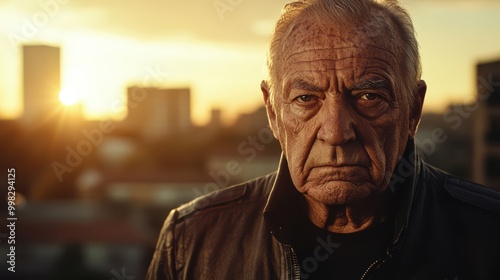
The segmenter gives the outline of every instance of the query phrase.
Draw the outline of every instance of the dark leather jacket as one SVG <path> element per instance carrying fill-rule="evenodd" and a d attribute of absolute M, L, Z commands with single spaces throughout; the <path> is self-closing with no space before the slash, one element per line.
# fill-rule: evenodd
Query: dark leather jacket
<path fill-rule="evenodd" d="M 296 217 L 303 212 L 303 197 L 294 189 L 287 167 L 286 160 L 282 158 L 278 171 L 266 176 L 203 196 L 170 212 L 164 224 L 147 276 L 148 280 L 159 279 L 300 279 L 300 264 L 289 239 L 291 231 L 300 229 Z M 399 202 L 394 220 L 395 231 L 392 244 L 387 249 L 387 255 L 373 261 L 361 279 L 500 279 L 500 192 L 450 175 L 427 164 L 415 156 L 414 143 L 410 141 L 403 158 L 393 174 L 390 187 Z M 333 250 L 327 242 L 323 242 L 324 250 Z"/>

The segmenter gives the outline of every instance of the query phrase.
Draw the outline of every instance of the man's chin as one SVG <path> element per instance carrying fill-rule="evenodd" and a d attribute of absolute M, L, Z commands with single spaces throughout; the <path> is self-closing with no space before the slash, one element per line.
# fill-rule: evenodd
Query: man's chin
<path fill-rule="evenodd" d="M 346 205 L 361 202 L 367 198 L 373 191 L 372 189 L 367 186 L 354 184 L 351 182 L 336 181 L 334 182 L 329 182 L 325 184 L 308 188 L 305 194 L 317 202 L 327 205 Z"/>

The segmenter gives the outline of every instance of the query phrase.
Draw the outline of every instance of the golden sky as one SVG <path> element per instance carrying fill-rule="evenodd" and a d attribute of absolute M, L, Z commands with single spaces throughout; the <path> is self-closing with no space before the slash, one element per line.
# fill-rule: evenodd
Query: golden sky
<path fill-rule="evenodd" d="M 203 124 L 208 120 L 210 109 L 214 107 L 222 108 L 225 120 L 232 120 L 238 113 L 251 111 L 261 104 L 260 81 L 265 77 L 264 66 L 268 37 L 283 5 L 289 1 L 279 0 L 39 0 L 0 0 L 0 110 L 0 117 L 16 117 L 22 113 L 21 60 L 21 44 L 47 44 L 61 47 L 62 65 L 62 86 L 66 93 L 76 93 L 84 106 L 87 118 L 122 118 L 126 109 L 117 109 L 116 104 L 123 104 L 126 87 L 131 85 L 148 86 L 190 86 L 192 90 L 192 116 L 195 124 Z M 401 1 L 411 14 L 417 31 L 423 64 L 423 78 L 429 83 L 425 109 L 436 111 L 444 109 L 449 102 L 466 102 L 474 99 L 475 87 L 475 65 L 479 60 L 500 59 L 500 1 L 492 0 L 473 1 L 457 0 L 407 0 Z"/>

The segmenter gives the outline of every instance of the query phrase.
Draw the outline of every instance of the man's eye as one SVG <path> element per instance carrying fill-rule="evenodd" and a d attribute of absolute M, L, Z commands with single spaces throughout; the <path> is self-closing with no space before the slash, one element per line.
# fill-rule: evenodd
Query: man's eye
<path fill-rule="evenodd" d="M 297 97 L 297 100 L 301 102 L 309 102 L 313 101 L 316 97 L 313 95 L 302 95 Z"/>
<path fill-rule="evenodd" d="M 355 97 L 354 102 L 356 108 L 359 113 L 364 116 L 368 118 L 373 118 L 379 116 L 386 111 L 389 107 L 389 101 L 380 94 L 374 93 L 361 93 Z"/>
<path fill-rule="evenodd" d="M 365 93 L 361 95 L 360 98 L 364 100 L 371 101 L 376 100 L 380 98 L 381 98 L 378 94 L 370 93 Z"/>

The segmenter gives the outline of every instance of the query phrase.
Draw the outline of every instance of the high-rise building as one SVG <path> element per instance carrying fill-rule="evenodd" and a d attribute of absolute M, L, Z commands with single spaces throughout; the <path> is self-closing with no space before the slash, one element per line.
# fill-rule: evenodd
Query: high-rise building
<path fill-rule="evenodd" d="M 59 99 L 60 86 L 61 82 L 60 73 L 60 49 L 56 47 L 40 45 L 25 45 L 23 48 L 23 88 L 24 108 L 23 121 L 26 126 L 32 127 L 48 119 L 55 114 L 55 110 L 62 105 Z"/>
<path fill-rule="evenodd" d="M 488 185 L 492 187 L 500 188 L 500 60 L 490 62 L 477 64 L 477 96 L 478 108 L 475 114 L 475 118 L 473 148 L 474 159 L 473 170 L 473 179 L 478 182 Z"/>
<path fill-rule="evenodd" d="M 61 76 L 60 49 L 56 47 L 40 45 L 27 45 L 23 47 L 23 70 L 24 112 L 21 120 L 28 129 L 35 129 L 41 126 L 56 126 L 60 129 L 64 130 L 65 134 L 74 134 L 83 120 L 82 107 L 79 103 L 71 105 L 64 105 L 59 98 L 61 87 Z"/>
<path fill-rule="evenodd" d="M 192 127 L 190 112 L 190 88 L 165 88 L 143 87 L 129 87 L 127 91 L 127 103 L 128 113 L 123 125 L 125 129 L 136 132 L 147 138 L 159 138 L 171 135 L 188 132 Z"/>

